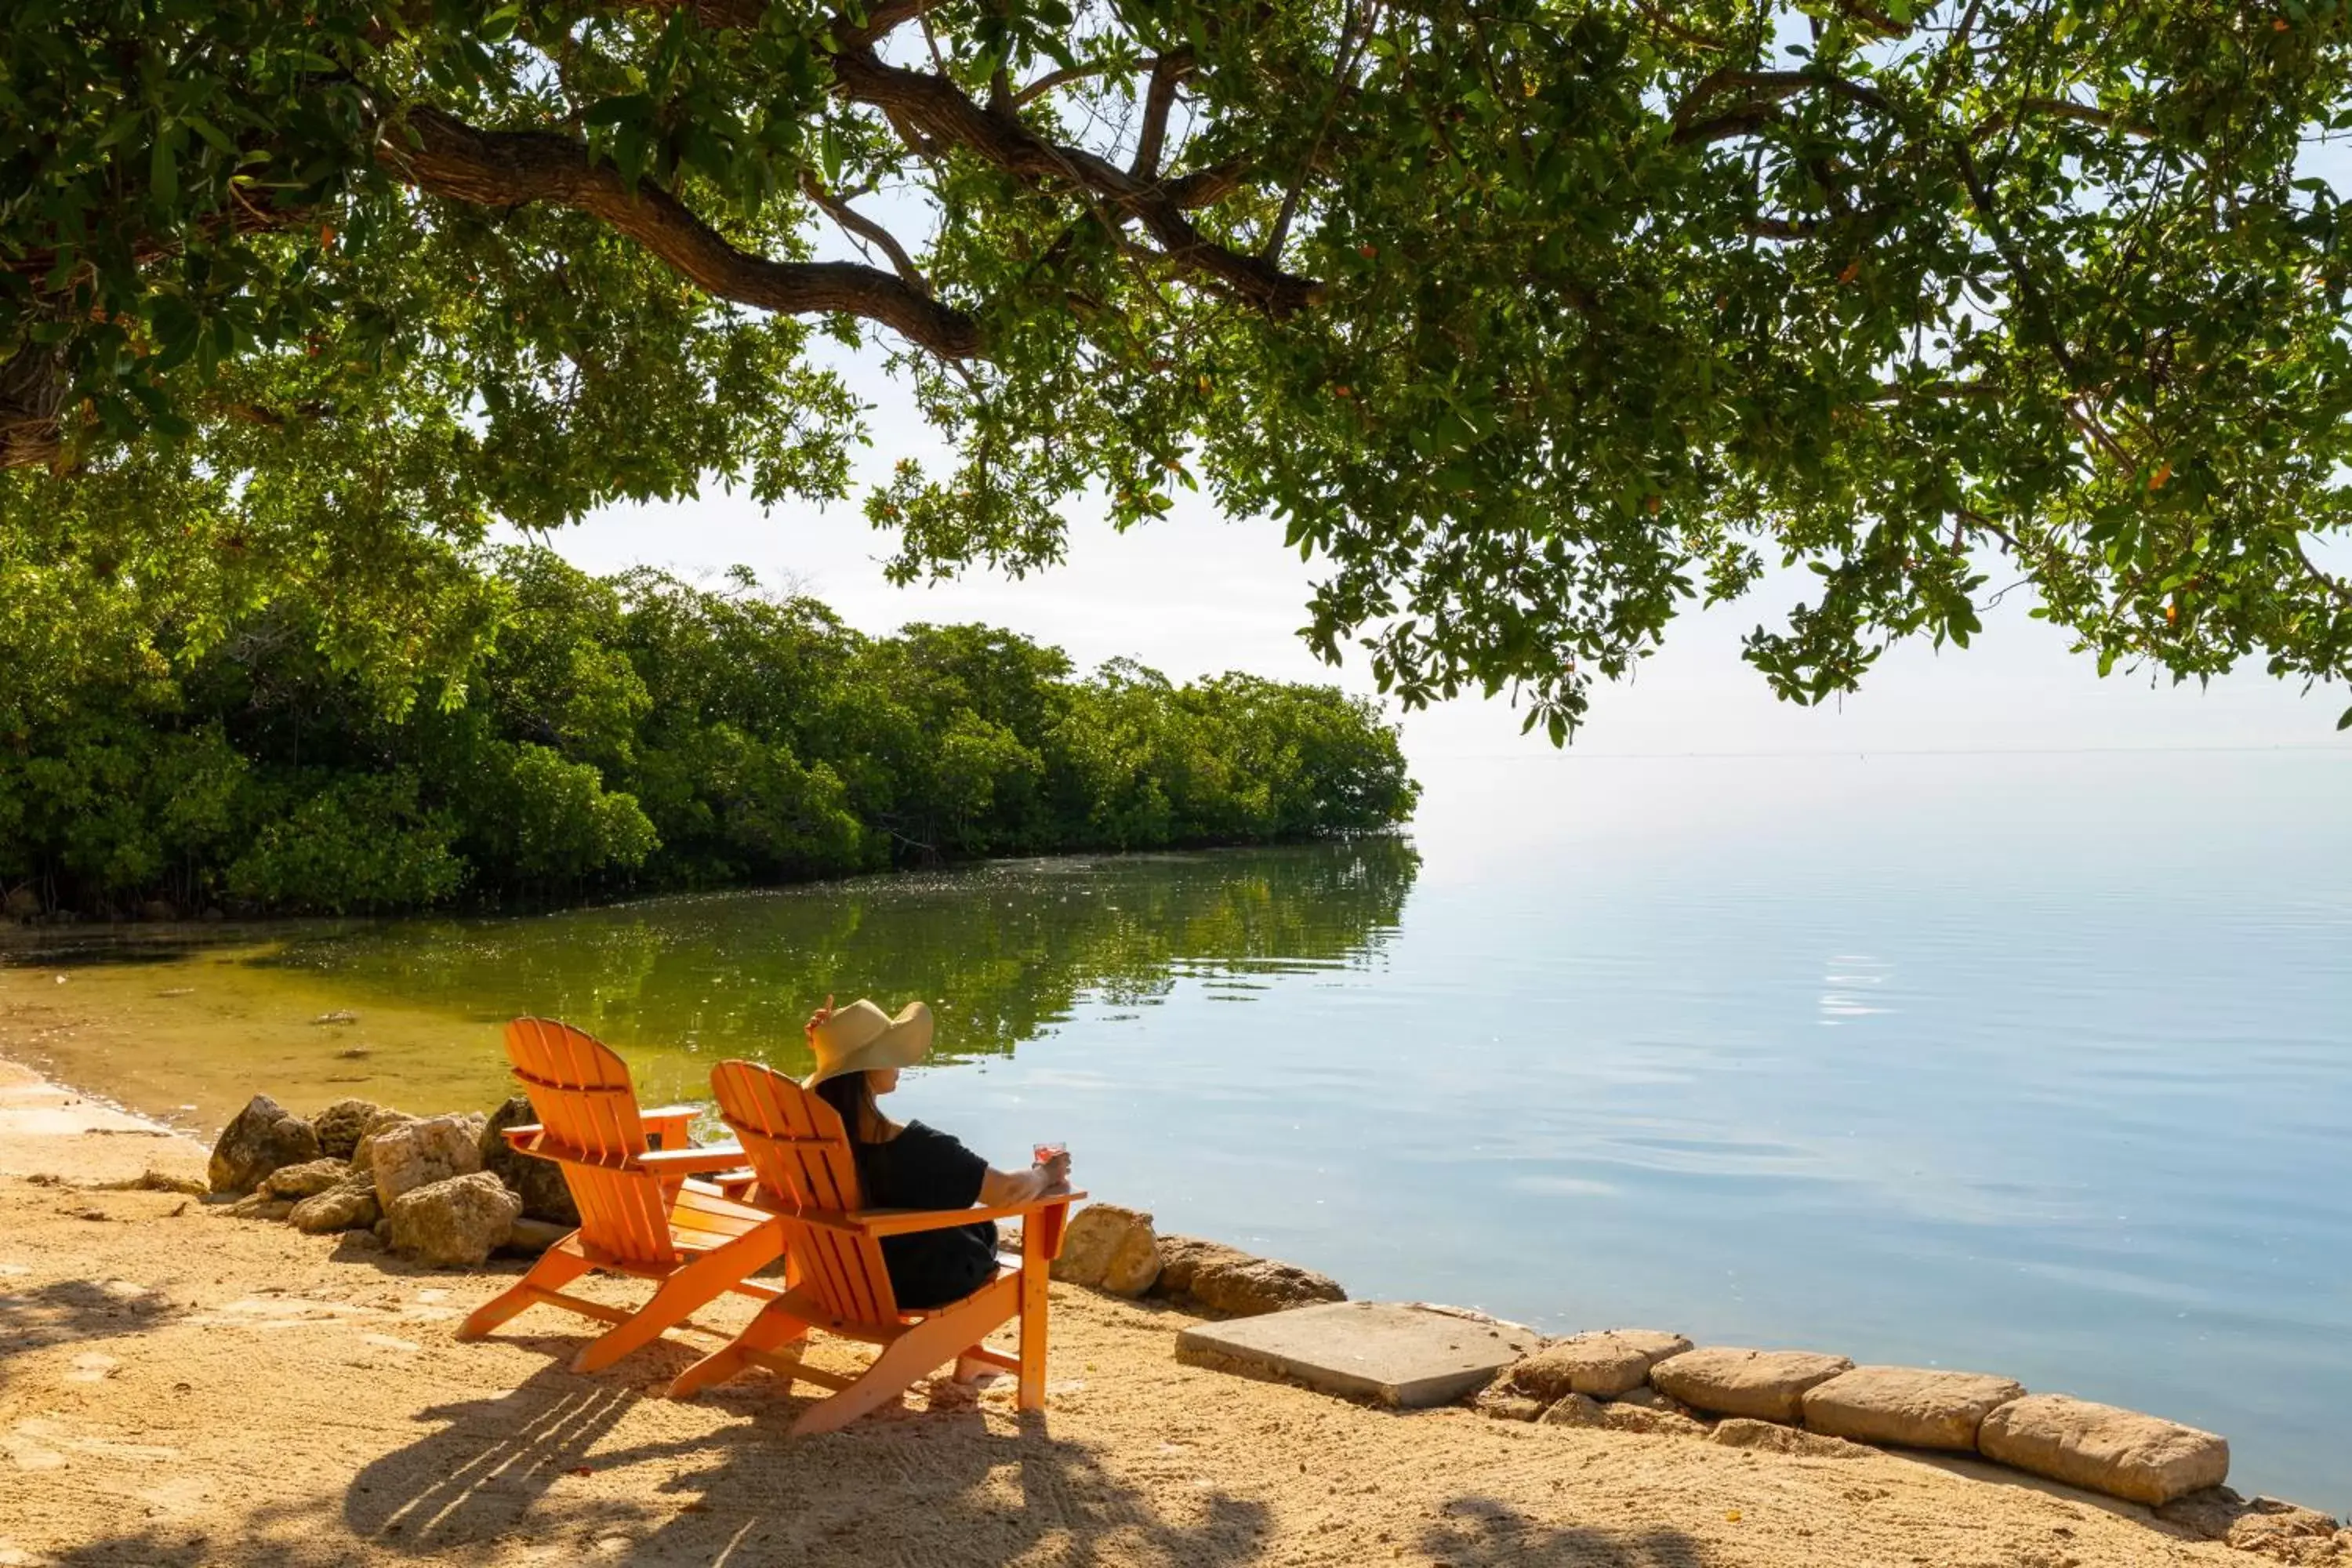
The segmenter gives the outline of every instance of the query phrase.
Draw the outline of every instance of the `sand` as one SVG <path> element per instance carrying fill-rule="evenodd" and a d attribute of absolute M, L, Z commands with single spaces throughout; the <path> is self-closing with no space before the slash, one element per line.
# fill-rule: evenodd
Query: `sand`
<path fill-rule="evenodd" d="M 1019 1417 L 1003 1384 L 974 1396 L 950 1383 L 833 1436 L 790 1442 L 783 1430 L 804 1399 L 754 1373 L 689 1404 L 657 1396 L 695 1349 L 665 1343 L 592 1377 L 565 1370 L 587 1322 L 542 1308 L 475 1344 L 452 1337 L 463 1312 L 505 1286 L 519 1263 L 475 1273 L 420 1271 L 350 1237 L 310 1237 L 172 1193 L 100 1187 L 149 1168 L 200 1175 L 204 1150 L 0 1064 L 0 1564 L 269 1563 L 274 1568 L 397 1562 L 891 1564 L 1403 1564 L 1757 1568 L 2049 1568 L 2262 1562 L 2155 1524 L 2143 1511 L 1974 1466 L 1878 1454 L 1837 1460 L 1748 1453 L 1691 1439 L 1532 1426 L 1451 1409 L 1399 1415 L 1174 1363 L 1181 1312 L 1056 1287 L 1047 1411 Z M 817 1362 L 852 1366 L 863 1352 L 822 1344 Z"/>

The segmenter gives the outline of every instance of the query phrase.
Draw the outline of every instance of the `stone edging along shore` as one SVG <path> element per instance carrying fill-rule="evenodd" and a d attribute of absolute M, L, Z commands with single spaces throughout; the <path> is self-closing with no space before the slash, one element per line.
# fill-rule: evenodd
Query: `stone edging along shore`
<path fill-rule="evenodd" d="M 2326 1514 L 2263 1497 L 2248 1501 L 2225 1486 L 2230 1447 L 2223 1437 L 2150 1415 L 2055 1394 L 2035 1394 L 2006 1377 L 1930 1369 L 1866 1365 L 1819 1352 L 1696 1346 L 1678 1333 L 1610 1329 L 1543 1340 L 1465 1402 L 1492 1417 L 1673 1437 L 1827 1458 L 1857 1452 L 1857 1443 L 1979 1458 L 2141 1505 L 2179 1531 L 2292 1563 L 2338 1563 L 2352 1555 L 2352 1534 Z M 579 1223 L 558 1169 L 509 1150 L 501 1130 L 531 1120 L 528 1101 L 515 1097 L 491 1113 L 418 1117 L 359 1100 L 341 1100 L 307 1120 L 258 1095 L 224 1130 L 210 1153 L 209 1190 L 233 1216 L 288 1222 L 308 1232 L 370 1231 L 379 1243 L 423 1263 L 479 1268 L 495 1250 L 536 1254 Z M 1210 1241 L 1157 1234 L 1149 1212 L 1097 1202 L 1074 1215 L 1053 1278 L 1123 1297 L 1159 1296 L 1202 1313 L 1237 1319 L 1348 1300 L 1329 1277 Z M 158 1184 L 194 1186 L 181 1178 L 156 1177 Z"/>
<path fill-rule="evenodd" d="M 1678 1333 L 1612 1329 L 1547 1340 L 1468 1398 L 1471 1407 L 1496 1418 L 1708 1440 L 1727 1446 L 1824 1458 L 1853 1454 L 1860 1444 L 1977 1458 L 2147 1507 L 2157 1519 L 2197 1536 L 2294 1563 L 2337 1563 L 2352 1556 L 2352 1534 L 2327 1514 L 2265 1497 L 2248 1500 L 2225 1486 L 2230 1449 L 2223 1437 L 2158 1417 L 2057 1394 L 2035 1394 L 2008 1377 L 1933 1369 L 1864 1365 L 1824 1352 L 1697 1346 Z M 1229 1316 L 1345 1300 L 1339 1286 L 1320 1275 L 1182 1237 L 1156 1237 L 1150 1213 L 1098 1202 L 1074 1215 L 1054 1277 L 1123 1295 L 1177 1292 Z M 1223 1295 L 1222 1280 L 1202 1293 L 1196 1270 L 1206 1248 L 1233 1274 L 1262 1284 L 1247 1297 Z M 1320 1284 L 1285 1291 L 1294 1277 Z"/>

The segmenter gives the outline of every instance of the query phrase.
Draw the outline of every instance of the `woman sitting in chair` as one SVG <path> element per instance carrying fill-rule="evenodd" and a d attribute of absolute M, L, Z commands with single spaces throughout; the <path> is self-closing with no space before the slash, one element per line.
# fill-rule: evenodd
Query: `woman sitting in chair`
<path fill-rule="evenodd" d="M 865 1207 L 935 1211 L 1016 1205 L 1068 1189 L 1069 1156 L 1063 1152 L 1016 1174 L 997 1171 L 953 1137 L 918 1121 L 895 1124 L 880 1111 L 876 1098 L 896 1089 L 901 1069 L 923 1058 L 934 1034 L 930 1012 L 922 1001 L 908 1003 L 894 1018 L 865 998 L 835 1011 L 830 996 L 804 1027 L 816 1064 L 803 1084 L 837 1111 L 849 1138 Z M 960 1300 L 996 1277 L 996 1226 L 984 1223 L 882 1238 L 881 1250 L 897 1301 L 905 1310 L 927 1309 Z"/>

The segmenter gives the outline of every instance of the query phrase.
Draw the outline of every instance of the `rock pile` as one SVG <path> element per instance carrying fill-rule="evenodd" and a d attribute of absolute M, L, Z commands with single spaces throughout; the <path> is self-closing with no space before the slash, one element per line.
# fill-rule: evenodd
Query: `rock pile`
<path fill-rule="evenodd" d="M 1160 1269 L 1154 1293 L 1181 1300 L 1212 1313 L 1234 1317 L 1255 1316 L 1302 1306 L 1347 1300 L 1346 1291 L 1330 1277 L 1297 1266 L 1254 1255 L 1223 1244 L 1171 1235 L 1159 1239 Z"/>
<path fill-rule="evenodd" d="M 478 1266 L 496 1249 L 541 1252 L 572 1226 L 525 1218 L 533 1191 L 545 1195 L 532 1171 L 518 1170 L 520 1183 L 509 1184 L 498 1170 L 485 1170 L 485 1146 L 495 1138 L 491 1120 L 477 1113 L 419 1117 L 357 1099 L 337 1101 L 310 1120 L 295 1116 L 267 1096 L 257 1096 L 225 1128 L 211 1155 L 211 1192 L 238 1198 L 223 1211 L 233 1216 L 286 1222 L 309 1234 L 372 1231 L 402 1255 L 436 1266 Z M 519 1099 L 499 1109 L 500 1126 L 520 1123 L 512 1108 L 529 1104 Z M 550 1173 L 561 1191 L 561 1172 L 545 1162 L 523 1161 Z"/>
<path fill-rule="evenodd" d="M 1217 1243 L 1187 1237 L 1157 1235 L 1150 1213 L 1108 1203 L 1093 1203 L 1072 1215 L 1051 1278 L 1129 1298 L 1148 1296 L 1171 1300 L 1204 1314 L 1229 1318 L 1255 1316 L 1349 1299 L 1339 1282 L 1318 1272 Z M 1017 1233 L 1005 1237 L 1009 1245 L 1018 1247 Z"/>

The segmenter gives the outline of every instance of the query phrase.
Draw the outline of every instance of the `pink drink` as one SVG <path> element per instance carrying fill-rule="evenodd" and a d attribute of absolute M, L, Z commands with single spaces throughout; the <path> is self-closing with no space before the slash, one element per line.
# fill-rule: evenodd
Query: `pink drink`
<path fill-rule="evenodd" d="M 1044 1165 L 1066 1153 L 1066 1145 L 1059 1142 L 1035 1144 L 1033 1149 L 1033 1157 L 1035 1164 Z"/>

